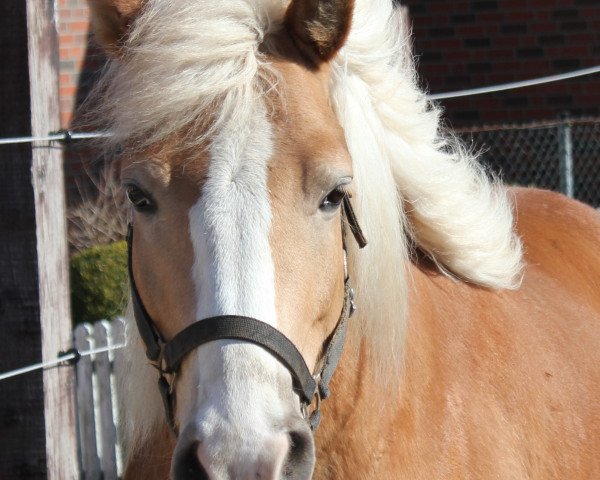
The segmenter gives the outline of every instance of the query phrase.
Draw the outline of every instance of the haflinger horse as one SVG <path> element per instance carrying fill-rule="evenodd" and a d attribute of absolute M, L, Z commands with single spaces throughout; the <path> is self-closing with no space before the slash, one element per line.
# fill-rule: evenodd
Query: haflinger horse
<path fill-rule="evenodd" d="M 487 174 L 471 153 L 439 127 L 439 111 L 418 88 L 413 63 L 403 43 L 403 26 L 390 0 L 90 0 L 96 35 L 112 58 L 99 89 L 103 101 L 99 113 L 114 133 L 108 142 L 120 148 L 120 176 L 132 204 L 130 259 L 134 324 L 130 330 L 128 352 L 121 371 L 125 399 L 126 479 L 526 479 L 600 479 L 600 219 L 595 210 L 551 192 L 506 188 Z"/>

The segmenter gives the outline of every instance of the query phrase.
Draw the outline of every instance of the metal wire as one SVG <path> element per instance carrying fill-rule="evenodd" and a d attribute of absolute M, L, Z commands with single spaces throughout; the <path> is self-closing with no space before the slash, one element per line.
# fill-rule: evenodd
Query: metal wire
<path fill-rule="evenodd" d="M 78 140 L 100 138 L 106 138 L 112 135 L 108 132 L 82 132 L 60 131 L 62 132 L 51 133 L 45 136 L 31 137 L 17 137 L 0 139 L 0 145 L 27 143 L 48 142 L 56 141 L 67 142 L 71 140 Z"/>
<path fill-rule="evenodd" d="M 600 122 L 588 119 L 577 122 L 567 120 L 532 126 L 528 128 L 514 126 L 490 127 L 479 131 L 459 132 L 461 136 L 476 148 L 483 151 L 481 160 L 503 176 L 504 180 L 510 183 L 539 186 L 561 191 L 560 178 L 561 169 L 559 152 L 561 145 L 560 127 L 571 124 L 573 133 L 568 133 L 575 138 L 576 168 L 581 164 L 582 171 L 593 165 L 593 175 L 588 171 L 581 180 L 575 179 L 575 197 L 596 206 L 600 205 L 600 168 L 595 160 L 600 152 Z M 436 100 L 476 95 L 520 88 L 600 73 L 600 65 L 567 73 L 518 82 L 454 92 L 429 95 L 429 99 Z M 34 364 L 1 374 L 0 381 L 30 372 L 55 366 L 82 357 L 124 348 L 125 342 L 115 345 L 60 355 L 55 359 Z M 0 145 L 56 141 L 67 142 L 71 140 L 78 140 L 110 137 L 110 132 L 93 132 L 79 133 L 68 131 L 62 131 L 39 137 L 20 137 L 0 139 Z"/>
<path fill-rule="evenodd" d="M 60 355 L 55 359 L 48 361 L 34 364 L 7 372 L 0 374 L 0 381 L 37 370 L 53 367 L 63 363 L 75 360 L 79 357 L 84 357 L 120 349 L 125 347 L 126 343 L 120 343 L 114 345 L 81 351 L 81 352 L 74 351 Z"/>
<path fill-rule="evenodd" d="M 533 86 L 575 78 L 596 73 L 600 73 L 600 65 L 570 72 L 527 80 L 508 83 L 503 84 L 460 91 L 432 94 L 427 97 L 431 100 L 437 100 L 484 94 Z"/>
<path fill-rule="evenodd" d="M 600 73 L 600 65 L 564 73 L 527 80 L 508 83 L 459 91 L 432 94 L 428 95 L 428 99 L 433 101 L 438 100 L 455 98 L 497 92 L 539 85 L 554 82 Z M 0 145 L 16 144 L 23 143 L 52 142 L 54 141 L 67 142 L 71 140 L 78 140 L 100 138 L 106 138 L 111 136 L 111 132 L 73 132 L 67 130 L 51 133 L 45 136 L 31 137 L 17 137 L 0 139 Z"/>

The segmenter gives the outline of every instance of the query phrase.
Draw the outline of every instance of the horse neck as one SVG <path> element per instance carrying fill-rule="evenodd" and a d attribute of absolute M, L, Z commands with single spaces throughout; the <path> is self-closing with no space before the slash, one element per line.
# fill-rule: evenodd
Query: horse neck
<path fill-rule="evenodd" d="M 327 461 L 318 461 L 314 478 L 328 478 L 327 471 L 336 471 L 336 478 L 389 478 L 389 472 L 400 472 L 409 462 L 403 455 L 410 455 L 407 449 L 414 427 L 413 413 L 425 399 L 427 386 L 420 379 L 429 379 L 432 372 L 431 359 L 435 358 L 435 353 L 430 345 L 433 332 L 432 320 L 434 316 L 431 306 L 435 300 L 435 291 L 431 274 L 427 265 L 411 264 L 408 270 L 409 280 L 409 298 L 408 329 L 402 366 L 398 371 L 401 379 L 386 386 L 374 370 L 376 364 L 370 360 L 374 350 L 367 339 L 358 340 L 351 335 L 333 380 L 331 397 L 322 404 L 322 423 L 316 434 L 318 459 L 344 459 L 334 467 Z M 381 464 L 374 464 L 373 458 L 381 458 Z"/>

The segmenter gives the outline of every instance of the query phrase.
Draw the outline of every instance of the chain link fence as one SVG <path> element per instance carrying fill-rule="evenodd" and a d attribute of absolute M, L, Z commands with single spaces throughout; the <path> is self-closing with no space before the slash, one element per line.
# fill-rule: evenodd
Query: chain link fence
<path fill-rule="evenodd" d="M 481 152 L 480 160 L 509 184 L 538 187 L 558 191 L 598 208 L 600 204 L 600 119 L 573 119 L 565 118 L 554 122 L 535 123 L 524 125 L 509 125 L 470 129 L 458 132 L 459 136 L 477 151 Z"/>

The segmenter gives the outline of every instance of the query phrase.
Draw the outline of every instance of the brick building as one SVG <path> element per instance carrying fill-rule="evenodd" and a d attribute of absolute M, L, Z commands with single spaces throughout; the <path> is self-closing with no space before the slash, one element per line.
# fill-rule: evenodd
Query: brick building
<path fill-rule="evenodd" d="M 447 92 L 540 77 L 600 64 L 600 0 L 594 0 L 441 0 L 402 0 L 413 28 L 413 40 L 418 69 L 423 85 L 431 92 Z M 551 120 L 568 111 L 572 116 L 600 116 L 600 73 L 568 81 L 485 95 L 443 100 L 446 116 L 452 126 L 460 128 L 490 124 Z M 87 123 L 80 107 L 106 59 L 91 37 L 89 31 L 89 13 L 86 0 L 57 0 L 60 53 L 60 99 L 63 128 L 85 129 Z M 99 155 L 73 144 L 66 153 L 67 186 L 70 200 L 77 199 L 77 184 L 85 183 L 89 166 Z"/>
<path fill-rule="evenodd" d="M 418 58 L 418 69 L 424 85 L 431 92 L 453 91 L 544 76 L 600 64 L 600 0 L 459 0 L 452 2 L 445 0 L 402 0 L 402 4 L 407 7 L 413 28 L 414 51 Z M 444 101 L 448 118 L 457 127 L 486 123 L 515 122 L 555 118 L 566 110 L 574 116 L 600 116 L 600 74 L 579 79 L 500 93 Z M 80 105 L 104 60 L 103 55 L 89 38 L 89 15 L 86 0 L 58 0 L 58 17 L 61 70 L 61 119 L 64 127 L 70 127 L 75 107 Z"/>
<path fill-rule="evenodd" d="M 447 92 L 534 78 L 594 66 L 600 64 L 600 0 L 459 0 L 451 2 L 444 0 L 401 0 L 408 9 L 413 28 L 414 51 L 418 58 L 418 70 L 424 84 L 430 92 Z M 554 119 L 567 110 L 573 116 L 600 116 L 600 73 L 577 79 L 504 92 L 442 101 L 449 119 L 454 128 L 474 125 Z"/>

